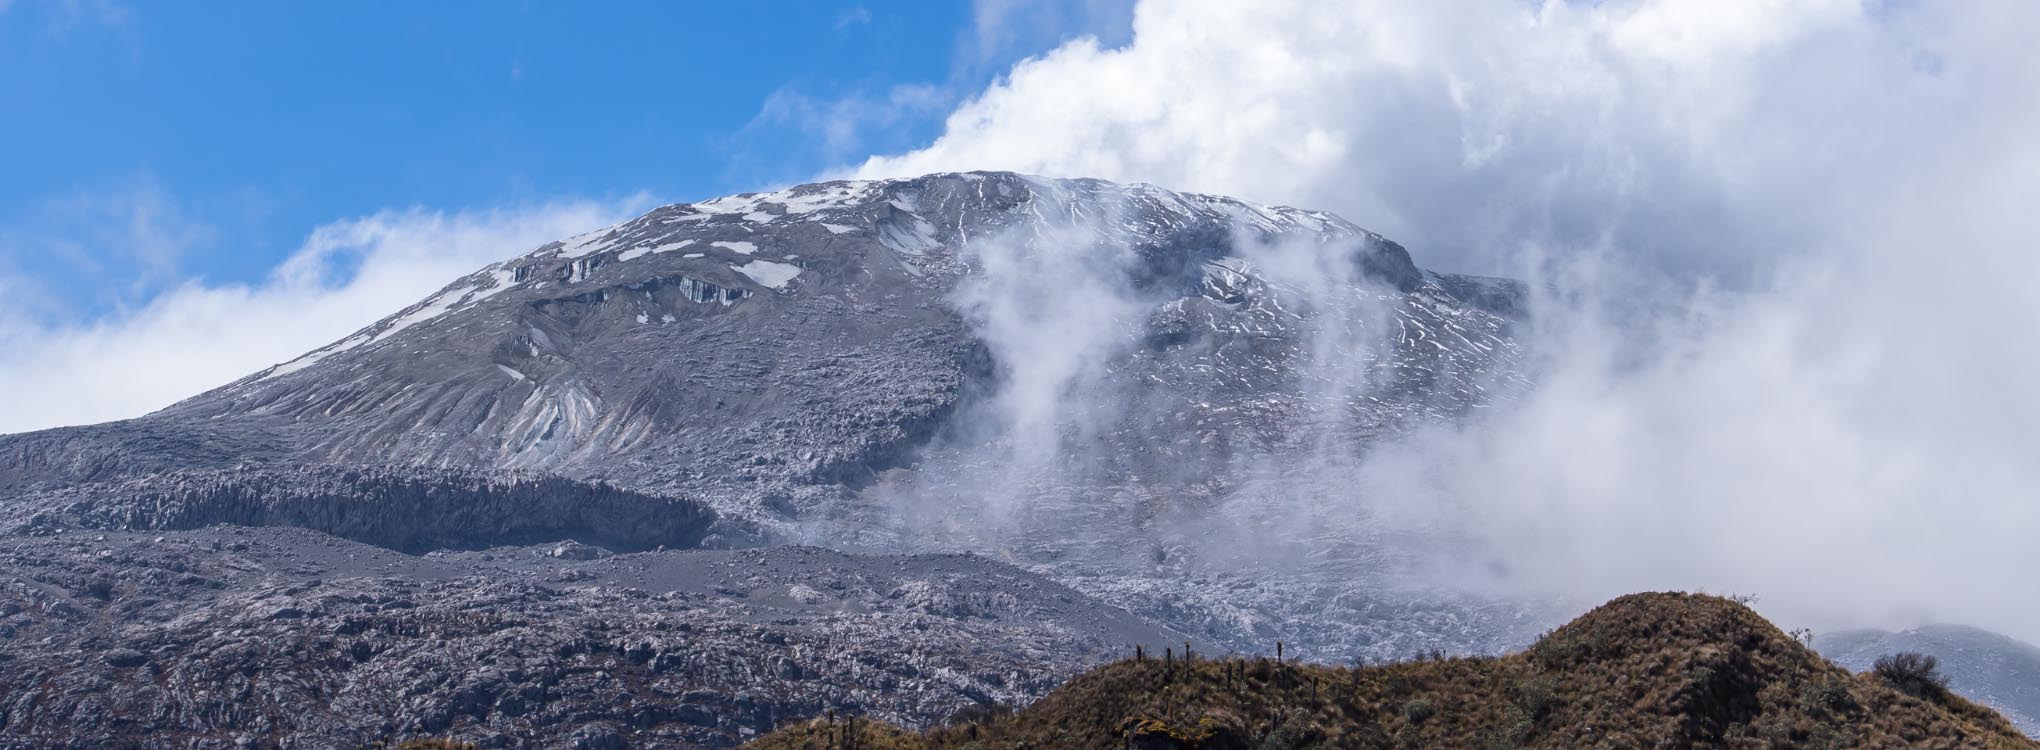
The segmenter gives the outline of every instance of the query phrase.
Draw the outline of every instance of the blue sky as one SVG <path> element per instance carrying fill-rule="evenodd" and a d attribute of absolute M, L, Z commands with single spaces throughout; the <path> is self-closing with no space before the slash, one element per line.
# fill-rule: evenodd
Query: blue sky
<path fill-rule="evenodd" d="M 0 283 L 32 301 L 5 313 L 74 320 L 140 305 L 174 283 L 254 283 L 299 248 L 314 226 L 391 207 L 420 206 L 446 210 L 526 204 L 570 196 L 600 199 L 639 194 L 667 200 L 688 200 L 797 180 L 874 152 L 897 151 L 931 139 L 948 109 L 1020 56 L 1040 51 L 1098 17 L 1088 10 L 1037 13 L 1022 22 L 1003 3 L 946 2 L 638 3 L 589 7 L 564 2 L 291 3 L 115 3 L 104 0 L 0 0 L 0 173 Z"/>

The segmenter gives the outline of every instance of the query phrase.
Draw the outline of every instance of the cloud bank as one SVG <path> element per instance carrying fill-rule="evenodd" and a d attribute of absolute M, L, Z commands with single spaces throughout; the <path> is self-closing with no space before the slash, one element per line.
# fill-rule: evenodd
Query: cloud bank
<path fill-rule="evenodd" d="M 610 223 L 648 208 L 651 201 L 641 197 L 619 201 L 558 201 L 524 208 L 454 212 L 393 210 L 316 227 L 298 250 L 260 283 L 215 285 L 186 280 L 152 296 L 143 306 L 81 323 L 32 314 L 15 303 L 0 309 L 0 393 L 9 394 L 9 408 L 0 411 L 0 434 L 126 418 L 152 411 L 333 341 L 410 304 L 476 268 L 548 242 Z M 14 289 L 0 277 L 0 289 Z"/>
<path fill-rule="evenodd" d="M 2040 403 L 2032 301 L 2040 298 L 2040 230 L 2032 218 L 2040 177 L 2040 53 L 2019 31 L 2040 26 L 2040 6 L 2017 2 L 1542 2 L 1487 0 L 1232 3 L 1218 0 L 1147 0 L 1135 10 L 1132 42 L 1113 49 L 1083 38 L 1026 61 L 949 116 L 943 135 L 922 150 L 871 158 L 849 172 L 868 177 L 980 168 L 1137 181 L 1336 211 L 1404 243 L 1429 267 L 1527 277 L 1540 293 L 1526 339 L 1538 359 L 1536 388 L 1475 426 L 1428 431 L 1376 452 L 1355 474 L 1350 503 L 1384 522 L 1472 543 L 1472 557 L 1434 560 L 1440 578 L 1462 586 L 1595 599 L 1628 590 L 1677 587 L 1753 593 L 1786 625 L 1898 624 L 1950 618 L 2040 640 L 2040 599 L 2025 578 L 2040 565 L 2040 461 L 2032 460 Z"/>

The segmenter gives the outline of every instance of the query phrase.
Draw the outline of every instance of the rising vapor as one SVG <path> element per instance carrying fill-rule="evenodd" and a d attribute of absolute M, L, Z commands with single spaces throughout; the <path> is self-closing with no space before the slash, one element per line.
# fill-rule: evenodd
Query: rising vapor
<path fill-rule="evenodd" d="M 967 167 L 1138 180 L 1333 211 L 1410 245 L 1424 265 L 1518 277 L 1534 292 L 1526 340 L 1535 386 L 1470 423 L 1431 428 L 1323 477 L 1336 496 L 1318 499 L 1380 530 L 1456 541 L 1426 565 L 1437 580 L 1466 588 L 1550 593 L 1593 601 L 1627 590 L 1678 587 L 1753 593 L 1781 621 L 1824 627 L 1956 619 L 2035 639 L 2040 606 L 2022 579 L 2040 560 L 2023 530 L 2035 528 L 2040 466 L 2029 459 L 2040 355 L 2020 343 L 2040 281 L 2030 203 L 2040 192 L 2040 150 L 2027 131 L 2040 117 L 2040 55 L 2015 31 L 2040 23 L 2040 10 L 2026 3 L 1908 4 L 1819 1 L 1778 3 L 1363 2 L 1341 11 L 1305 1 L 1262 4 L 1155 0 L 1138 5 L 1132 42 L 1113 49 L 1082 38 L 1024 63 L 956 111 L 929 148 L 867 160 L 852 171 L 870 177 Z"/>

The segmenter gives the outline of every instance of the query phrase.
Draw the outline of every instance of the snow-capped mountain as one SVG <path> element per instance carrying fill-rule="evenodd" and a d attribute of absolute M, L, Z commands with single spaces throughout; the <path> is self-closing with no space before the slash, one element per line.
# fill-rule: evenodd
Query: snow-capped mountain
<path fill-rule="evenodd" d="M 1016 374 L 1070 386 L 1079 364 L 1041 371 L 1031 336 L 1045 336 L 1069 357 L 1093 357 L 1142 409 L 1119 417 L 1115 470 L 1158 475 L 1153 464 L 1221 466 L 1247 451 L 1282 452 L 1304 437 L 1296 427 L 1336 401 L 1350 413 L 1338 425 L 1379 433 L 1414 419 L 1455 417 L 1515 376 L 1509 321 L 1519 294 L 1510 282 L 1421 272 L 1402 248 L 1332 215 L 1112 183 L 973 173 L 894 181 L 827 183 L 668 207 L 489 266 L 344 339 L 139 420 L 5 438 L 0 483 L 77 481 L 158 470 L 275 461 L 534 469 L 701 499 L 739 515 L 794 516 L 927 449 L 973 396 L 996 398 Z M 1111 321 L 1031 321 L 1032 307 L 1081 308 L 1096 302 Z M 1114 329 L 1089 337 L 1087 352 L 1066 348 L 1055 325 Z"/>
<path fill-rule="evenodd" d="M 897 592 L 792 590 L 785 575 L 696 592 L 730 605 L 791 597 L 771 628 L 807 632 L 846 611 L 870 611 L 880 624 L 856 632 L 896 639 L 916 611 L 882 603 L 931 595 L 950 603 L 932 611 L 969 632 L 984 611 L 1045 661 L 1023 689 L 986 682 L 1013 662 L 955 653 L 927 700 L 884 704 L 899 721 L 930 721 L 976 692 L 1006 701 L 1092 660 L 1108 637 L 1079 623 L 1134 615 L 1111 632 L 1186 635 L 1214 650 L 1265 651 L 1278 639 L 1317 659 L 1404 657 L 1416 650 L 1490 651 L 1521 642 L 1545 622 L 1509 604 L 1406 590 L 1395 579 L 1395 545 L 1375 537 L 1342 472 L 1380 440 L 1411 428 L 1464 419 L 1525 381 L 1513 333 L 1524 295 L 1514 282 L 1423 271 L 1401 246 L 1330 214 L 1133 185 L 971 172 L 890 181 L 832 182 L 668 207 L 490 265 L 343 339 L 138 420 L 0 437 L 0 530 L 36 538 L 84 529 L 196 529 L 211 523 L 300 527 L 406 553 L 479 550 L 573 539 L 649 554 L 794 541 L 876 556 L 975 552 L 974 562 L 1071 586 L 1063 609 L 1029 604 L 1025 577 L 976 606 L 955 585 L 891 582 Z M 785 662 L 867 697 L 894 678 L 833 662 L 802 665 L 798 649 Z M 158 649 L 168 663 L 186 659 L 163 631 L 85 636 L 76 649 Z M 757 665 L 692 679 L 671 689 L 738 691 Z M 509 594 L 451 582 L 435 567 L 424 584 L 459 602 Z M 508 720 L 496 695 L 463 710 L 480 724 Z M 822 701 L 812 693 L 757 714 L 764 725 Z M 741 721 L 701 729 L 697 738 L 740 738 Z M 42 560 L 68 547 L 38 543 L 17 553 Z M 470 575 L 523 575 L 470 559 Z M 336 568 L 323 558 L 260 565 Z M 350 605 L 323 602 L 320 617 L 341 617 Z"/>

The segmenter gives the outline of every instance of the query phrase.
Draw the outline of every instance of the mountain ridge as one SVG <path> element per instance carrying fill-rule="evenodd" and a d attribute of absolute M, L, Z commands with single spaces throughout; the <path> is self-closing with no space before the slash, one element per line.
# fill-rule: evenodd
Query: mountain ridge
<path fill-rule="evenodd" d="M 1248 281 L 1243 274 L 1202 269 L 1240 241 L 1233 233 L 1354 244 L 1360 277 L 1468 307 L 1511 311 L 1521 294 L 1507 282 L 1423 273 L 1400 246 L 1328 214 L 1092 180 L 1046 180 L 1002 173 L 968 173 L 879 182 L 838 182 L 661 207 L 628 222 L 544 246 L 465 276 L 418 303 L 330 344 L 120 426 L 122 436 L 104 424 L 0 437 L 0 486 L 107 478 L 132 461 L 141 473 L 163 468 L 150 457 L 176 451 L 182 467 L 264 462 L 403 463 L 452 468 L 539 469 L 661 492 L 702 491 L 705 475 L 810 486 L 842 483 L 890 465 L 931 437 L 975 381 L 995 367 L 945 296 L 970 265 L 960 248 L 998 231 L 1040 231 L 1050 215 L 1132 248 L 1124 275 L 1137 289 L 1168 288 L 1175 299 L 1238 299 L 1239 289 L 1200 289 Z M 747 385 L 778 384 L 801 412 L 747 400 Z M 760 350 L 754 328 L 818 331 L 815 337 Z M 727 352 L 733 356 L 643 359 L 633 348 Z M 70 465 L 32 455 L 39 438 L 63 443 Z M 1166 344 L 1198 321 L 1176 313 L 1178 327 L 1153 339 Z M 709 481 L 711 494 L 741 492 L 726 482 Z M 182 430 L 207 430 L 205 438 L 177 443 Z M 1124 218 L 1093 215 L 1116 203 Z M 697 429 L 697 420 L 717 420 L 716 430 Z M 1498 317 L 1484 335 L 1505 333 Z"/>
<path fill-rule="evenodd" d="M 1098 667 L 1024 709 L 971 718 L 918 733 L 852 717 L 826 717 L 794 724 L 746 746 L 758 750 L 792 750 L 809 747 L 920 750 L 943 748 L 1126 747 L 1144 750 L 1455 747 L 1562 748 L 2029 748 L 2039 746 L 1994 712 L 1949 693 L 1913 694 L 1872 674 L 1850 675 L 1741 605 L 1715 597 L 1675 593 L 1647 593 L 1621 596 L 1556 629 L 1522 652 L 1496 658 L 1435 657 L 1373 666 L 1343 667 L 1167 650 Z"/>

